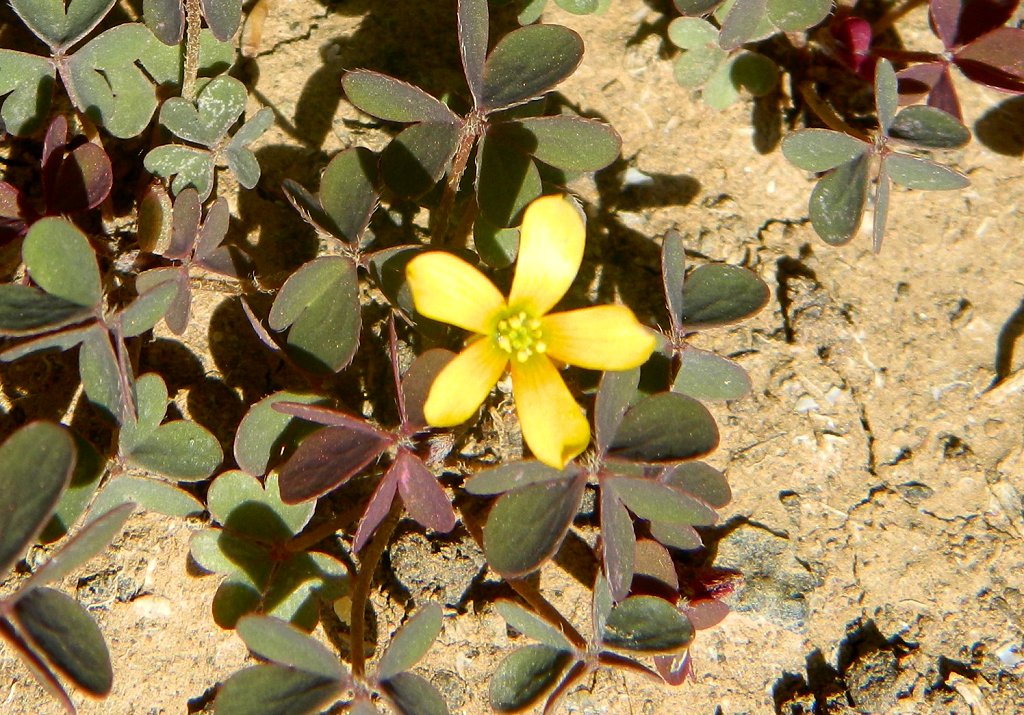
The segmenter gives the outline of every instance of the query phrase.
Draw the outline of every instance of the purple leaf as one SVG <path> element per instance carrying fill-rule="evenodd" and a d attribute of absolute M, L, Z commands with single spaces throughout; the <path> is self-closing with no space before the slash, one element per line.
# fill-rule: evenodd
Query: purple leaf
<path fill-rule="evenodd" d="M 954 60 L 967 77 L 974 81 L 999 90 L 1016 93 L 1024 93 L 1024 29 L 1008 27 L 1000 27 L 975 40 L 957 53 Z"/>
<path fill-rule="evenodd" d="M 930 17 L 933 28 L 948 50 L 967 45 L 990 31 L 1003 25 L 1011 18 L 1020 0 L 930 0 Z"/>
<path fill-rule="evenodd" d="M 400 478 L 396 463 L 392 465 L 385 474 L 371 497 L 355 535 L 352 549 L 357 552 L 363 548 L 377 528 L 387 515 L 391 507 L 398 485 Z"/>
<path fill-rule="evenodd" d="M 682 612 L 688 617 L 695 629 L 699 630 L 711 628 L 721 622 L 729 613 L 730 609 L 723 601 L 711 598 L 696 599 L 681 607 Z"/>
<path fill-rule="evenodd" d="M 163 253 L 166 258 L 181 260 L 186 260 L 191 254 L 199 230 L 202 213 L 201 204 L 198 193 L 194 188 L 188 187 L 180 192 L 175 199 L 173 209 L 171 246 Z"/>
<path fill-rule="evenodd" d="M 386 439 L 389 443 L 394 441 L 394 437 L 388 433 L 374 427 L 363 420 L 349 415 L 341 411 L 316 405 L 311 405 L 295 402 L 280 402 L 273 405 L 274 410 L 285 414 L 289 414 L 309 421 L 328 426 L 341 427 L 373 437 Z"/>
<path fill-rule="evenodd" d="M 483 77 L 488 41 L 488 0 L 458 0 L 458 25 L 460 50 L 464 71 L 475 105 L 480 105 L 483 98 Z"/>
<path fill-rule="evenodd" d="M 195 245 L 194 260 L 201 262 L 206 260 L 212 254 L 225 238 L 230 223 L 230 212 L 225 197 L 219 197 L 208 212 Z"/>
<path fill-rule="evenodd" d="M 692 661 L 688 650 L 680 655 L 655 656 L 654 660 L 655 666 L 658 672 L 667 684 L 674 686 L 681 685 L 686 679 L 692 675 Z"/>
<path fill-rule="evenodd" d="M 448 533 L 455 526 L 456 517 L 448 494 L 420 459 L 406 449 L 400 449 L 392 470 L 398 472 L 398 486 L 401 497 L 406 509 L 415 521 L 425 527 L 441 533 Z"/>
<path fill-rule="evenodd" d="M 354 430 L 347 427 L 327 427 L 308 437 L 280 469 L 279 482 L 282 501 L 287 504 L 294 504 L 326 494 L 353 477 L 374 460 L 392 443 L 392 438 L 364 430 Z"/>
<path fill-rule="evenodd" d="M 410 433 L 420 431 L 428 427 L 423 411 L 423 407 L 433 381 L 440 372 L 455 356 L 453 352 L 438 348 L 429 350 L 418 356 L 403 376 L 401 389 L 403 393 L 406 413 L 403 430 Z"/>
<path fill-rule="evenodd" d="M 94 208 L 104 201 L 112 190 L 113 178 L 112 167 L 108 156 L 100 146 L 87 142 L 77 147 L 59 162 L 54 185 L 50 187 L 52 194 L 47 206 L 50 212 L 63 214 L 76 213 Z"/>
<path fill-rule="evenodd" d="M 613 489 L 606 488 L 601 491 L 600 503 L 601 513 L 601 531 L 604 542 L 603 555 L 603 565 L 613 599 L 617 602 L 623 600 L 628 594 L 630 585 L 633 579 L 635 552 L 635 537 L 632 519 L 626 509 L 617 497 Z"/>

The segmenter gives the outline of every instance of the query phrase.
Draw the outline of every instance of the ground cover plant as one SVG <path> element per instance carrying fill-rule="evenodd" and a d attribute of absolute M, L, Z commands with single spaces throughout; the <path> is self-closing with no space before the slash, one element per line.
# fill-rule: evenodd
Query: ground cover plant
<path fill-rule="evenodd" d="M 707 334 L 759 316 L 773 292 L 753 269 L 708 259 L 684 226 L 638 237 L 650 262 L 614 264 L 604 223 L 614 220 L 581 189 L 622 169 L 622 138 L 596 101 L 576 102 L 570 87 L 588 49 L 572 18 L 608 12 L 612 2 L 450 0 L 448 86 L 410 60 L 401 78 L 378 66 L 345 65 L 332 89 L 357 117 L 346 146 L 328 159 L 315 187 L 262 166 L 261 141 L 283 117 L 254 90 L 237 50 L 245 17 L 243 3 L 190 0 L 8 0 L 0 50 L 0 116 L 4 150 L 0 188 L 0 375 L 5 383 L 0 415 L 0 636 L 64 712 L 76 712 L 81 695 L 103 698 L 119 675 L 91 612 L 54 585 L 106 548 L 136 513 L 160 514 L 190 525 L 189 565 L 217 582 L 208 626 L 234 632 L 255 663 L 210 683 L 199 708 L 218 713 L 388 712 L 433 715 L 452 711 L 430 655 L 454 617 L 437 602 L 412 598 L 406 621 L 383 633 L 373 611 L 404 534 L 472 542 L 495 585 L 472 597 L 525 639 L 495 660 L 487 700 L 495 712 L 558 711 L 597 674 L 636 675 L 679 688 L 718 667 L 693 657 L 693 645 L 723 622 L 757 563 L 717 565 L 718 544 L 738 523 L 722 517 L 733 501 L 721 419 L 734 435 L 753 414 L 731 411 L 759 387 L 735 355 L 708 350 Z M 675 2 L 659 7 L 663 60 L 679 86 L 719 111 L 743 101 L 774 107 L 788 130 L 775 145 L 795 169 L 788 180 L 814 182 L 804 220 L 830 248 L 851 243 L 870 209 L 873 250 L 880 252 L 895 189 L 959 191 L 970 184 L 956 154 L 972 141 L 951 72 L 1010 95 L 1024 93 L 1024 45 L 1017 1 L 932 0 L 926 12 L 942 52 L 902 46 L 905 4 L 849 7 L 818 0 Z M 156 355 L 162 335 L 184 340 L 185 352 L 213 351 L 218 327 L 195 306 L 207 284 L 232 297 L 242 318 L 230 326 L 265 379 L 224 398 L 237 417 L 220 422 L 184 397 L 192 386 Z M 315 239 L 302 249 L 275 235 L 285 258 L 276 263 L 245 239 L 246 192 L 264 192 L 290 207 Z M 560 559 L 577 559 L 585 606 L 567 611 L 539 575 Z M 65 365 L 60 384 L 19 383 L 19 372 Z M 622 197 L 653 180 L 625 174 Z M 778 301 L 786 316 L 794 298 L 780 279 Z M 493 438 L 498 425 L 513 425 L 506 445 Z M 249 23 L 278 11 L 260 2 Z M 366 126 L 385 140 L 360 144 Z M 921 154 L 945 151 L 949 166 Z"/>

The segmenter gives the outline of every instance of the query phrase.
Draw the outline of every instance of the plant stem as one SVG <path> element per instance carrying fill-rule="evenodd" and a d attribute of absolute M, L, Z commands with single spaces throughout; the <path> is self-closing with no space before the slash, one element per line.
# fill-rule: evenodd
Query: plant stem
<path fill-rule="evenodd" d="M 483 136 L 486 126 L 486 118 L 475 110 L 466 117 L 460 133 L 459 142 L 448 173 L 444 191 L 437 213 L 437 220 L 432 241 L 433 245 L 442 245 L 447 238 L 450 216 L 461 181 L 468 164 L 469 157 L 479 138 Z"/>
<path fill-rule="evenodd" d="M 186 42 L 181 96 L 190 102 L 196 99 L 196 82 L 198 74 L 199 64 L 201 21 L 201 15 L 200 0 L 185 0 L 186 20 Z"/>
<path fill-rule="evenodd" d="M 351 665 L 353 676 L 361 679 L 365 673 L 365 653 L 364 649 L 365 631 L 365 611 L 368 600 L 369 592 L 377 566 L 397 525 L 403 510 L 402 501 L 395 499 L 387 516 L 376 530 L 370 542 L 362 552 L 359 564 L 359 570 L 352 588 L 351 626 L 350 637 Z"/>
<path fill-rule="evenodd" d="M 847 134 L 868 143 L 872 143 L 871 137 L 848 124 L 836 114 L 834 110 L 820 98 L 811 81 L 803 81 L 798 86 L 801 95 L 814 114 L 826 124 L 831 130 Z"/>

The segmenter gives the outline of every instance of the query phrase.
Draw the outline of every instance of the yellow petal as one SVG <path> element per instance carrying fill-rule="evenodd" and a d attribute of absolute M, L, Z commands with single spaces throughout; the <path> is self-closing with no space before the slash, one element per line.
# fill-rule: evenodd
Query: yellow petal
<path fill-rule="evenodd" d="M 517 411 L 524 439 L 536 458 L 549 466 L 560 469 L 586 448 L 590 440 L 589 423 L 550 360 L 540 354 L 524 362 L 512 361 L 512 382 Z"/>
<path fill-rule="evenodd" d="M 500 351 L 489 338 L 481 338 L 472 343 L 443 368 L 432 384 L 424 408 L 424 415 L 429 425 L 437 427 L 449 427 L 462 423 L 471 417 L 487 397 L 501 376 L 508 362 L 508 355 Z"/>
<path fill-rule="evenodd" d="M 510 307 L 527 309 L 535 318 L 545 314 L 563 297 L 577 274 L 582 260 L 585 241 L 585 226 L 577 208 L 562 196 L 545 196 L 531 203 L 524 214 L 516 268 L 509 298 Z"/>
<path fill-rule="evenodd" d="M 489 333 L 496 316 L 505 306 L 504 298 L 490 280 L 469 263 L 449 253 L 435 251 L 421 254 L 410 261 L 405 270 L 417 312 L 427 317 L 479 333 Z"/>
<path fill-rule="evenodd" d="M 546 354 L 552 358 L 588 369 L 603 370 L 627 370 L 643 364 L 650 356 L 656 345 L 655 335 L 639 323 L 630 309 L 620 305 L 603 305 L 544 316 L 541 320 L 541 329 L 546 347 Z"/>

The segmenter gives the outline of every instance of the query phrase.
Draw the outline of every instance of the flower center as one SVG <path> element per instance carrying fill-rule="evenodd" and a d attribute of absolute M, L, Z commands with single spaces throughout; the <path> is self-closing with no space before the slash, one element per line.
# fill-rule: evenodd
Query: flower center
<path fill-rule="evenodd" d="M 531 357 L 534 353 L 543 354 L 547 347 L 543 339 L 543 333 L 540 320 L 529 316 L 524 310 L 511 313 L 497 322 L 494 335 L 494 339 L 497 347 L 519 362 L 524 362 Z"/>

